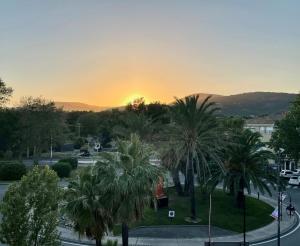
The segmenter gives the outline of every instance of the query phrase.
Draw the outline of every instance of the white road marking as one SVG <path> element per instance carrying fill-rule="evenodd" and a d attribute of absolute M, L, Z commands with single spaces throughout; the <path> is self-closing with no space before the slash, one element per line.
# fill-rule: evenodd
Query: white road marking
<path fill-rule="evenodd" d="M 84 244 L 80 243 L 75 243 L 63 241 L 60 241 L 64 244 L 70 245 L 81 246 L 86 246 L 91 244 L 86 244 L 82 243 Z"/>
<path fill-rule="evenodd" d="M 297 227 L 293 229 L 293 230 L 288 233 L 281 236 L 280 235 L 280 239 L 283 238 L 284 238 L 292 234 L 300 228 L 300 223 L 298 223 Z M 251 244 L 249 245 L 253 246 L 256 245 L 260 245 L 268 243 L 275 241 L 277 241 L 277 238 L 273 238 L 273 239 L 257 243 Z M 298 215 L 298 221 L 300 218 L 300 216 L 298 212 L 296 210 L 297 217 Z"/>
<path fill-rule="evenodd" d="M 70 245 L 81 246 L 85 246 L 89 244 L 82 244 L 70 242 L 62 241 L 60 241 L 64 244 Z"/>

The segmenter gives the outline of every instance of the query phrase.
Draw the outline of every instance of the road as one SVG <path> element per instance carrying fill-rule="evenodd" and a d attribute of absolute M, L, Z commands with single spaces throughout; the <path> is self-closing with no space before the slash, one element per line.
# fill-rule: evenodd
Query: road
<path fill-rule="evenodd" d="M 300 245 L 300 226 L 299 228 L 289 235 L 283 236 L 280 241 L 281 244 L 279 245 L 284 246 L 296 246 Z M 296 208 L 298 211 L 299 213 L 300 211 L 300 188 L 296 187 L 288 187 L 286 192 L 284 193 L 290 194 L 292 199 L 292 203 Z M 277 241 L 276 239 L 269 242 L 255 244 L 255 246 L 278 246 Z M 289 197 L 285 198 L 287 199 L 286 202 L 290 201 L 289 200 Z M 287 211 L 283 211 L 284 213 Z"/>

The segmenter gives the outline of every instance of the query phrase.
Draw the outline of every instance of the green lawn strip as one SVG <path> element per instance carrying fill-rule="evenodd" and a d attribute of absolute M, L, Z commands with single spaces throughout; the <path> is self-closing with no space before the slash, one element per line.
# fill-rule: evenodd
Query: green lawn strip
<path fill-rule="evenodd" d="M 169 201 L 169 208 L 160 209 L 156 212 L 150 208 L 146 209 L 143 220 L 130 225 L 130 228 L 134 228 L 140 226 L 173 225 L 195 225 L 184 220 L 190 215 L 190 202 L 189 197 L 178 197 L 174 189 L 170 188 L 168 189 Z M 218 190 L 212 194 L 212 225 L 232 231 L 239 232 L 243 232 L 243 210 L 236 207 L 234 197 L 230 196 L 222 191 Z M 251 197 L 246 197 L 246 230 L 249 231 L 262 227 L 272 222 L 274 220 L 270 215 L 274 209 L 270 205 Z M 196 206 L 197 208 L 197 215 L 201 220 L 200 225 L 208 225 L 209 198 L 197 192 Z M 168 219 L 168 210 L 175 210 L 176 215 L 174 219 Z M 121 230 L 120 226 L 116 226 L 114 230 L 114 234 L 119 234 Z"/>

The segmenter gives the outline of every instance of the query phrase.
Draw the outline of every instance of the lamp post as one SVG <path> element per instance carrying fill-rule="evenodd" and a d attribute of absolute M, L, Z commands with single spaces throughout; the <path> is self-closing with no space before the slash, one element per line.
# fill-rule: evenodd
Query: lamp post
<path fill-rule="evenodd" d="M 211 193 L 210 191 L 209 198 L 209 246 L 211 246 L 211 204 L 212 206 L 211 201 Z"/>
<path fill-rule="evenodd" d="M 243 166 L 243 245 L 246 246 L 246 199 L 244 190 L 245 188 L 245 163 Z"/>
<path fill-rule="evenodd" d="M 277 176 L 277 181 L 278 199 L 278 215 L 277 222 L 278 220 L 277 235 L 277 245 L 280 246 L 280 222 L 282 217 L 281 216 L 281 202 L 282 204 L 281 197 L 282 197 L 281 193 L 280 176 L 280 165 L 281 155 L 283 151 L 284 150 L 280 149 L 279 150 L 277 154 L 277 167 L 278 171 Z"/>

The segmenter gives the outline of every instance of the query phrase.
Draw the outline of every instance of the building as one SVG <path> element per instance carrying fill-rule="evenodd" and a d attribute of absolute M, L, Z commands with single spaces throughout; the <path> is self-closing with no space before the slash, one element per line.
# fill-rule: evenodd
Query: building
<path fill-rule="evenodd" d="M 274 120 L 267 118 L 255 118 L 253 119 L 247 120 L 245 125 L 244 128 L 249 129 L 254 132 L 259 132 L 262 136 L 262 142 L 267 143 L 269 143 L 273 132 L 274 132 Z M 286 156 L 281 159 L 280 164 L 280 169 L 289 170 L 294 170 L 299 166 L 293 161 Z M 275 164 L 274 160 L 270 160 L 270 164 L 275 165 Z"/>
<path fill-rule="evenodd" d="M 274 130 L 274 121 L 269 119 L 258 119 L 260 118 L 256 119 L 247 120 L 245 126 L 246 129 L 250 129 L 251 131 L 260 133 L 262 136 L 262 142 L 266 143 L 270 142 L 271 137 Z"/>

